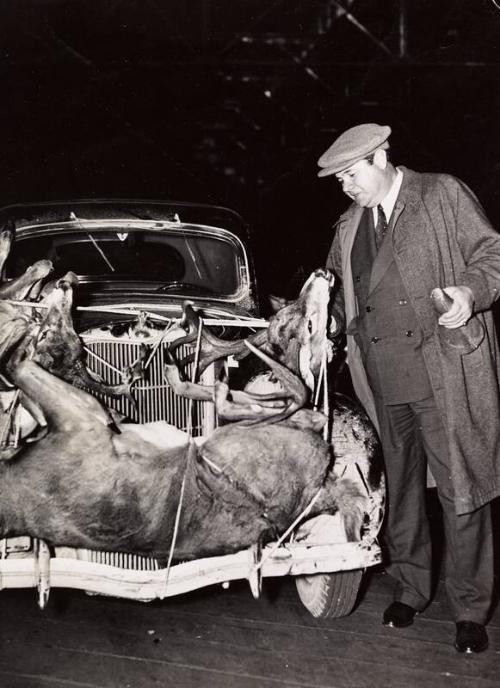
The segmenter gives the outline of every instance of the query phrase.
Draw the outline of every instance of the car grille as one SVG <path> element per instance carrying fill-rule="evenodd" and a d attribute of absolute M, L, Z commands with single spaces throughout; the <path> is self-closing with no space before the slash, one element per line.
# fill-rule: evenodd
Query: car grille
<path fill-rule="evenodd" d="M 190 401 L 175 394 L 164 379 L 163 372 L 166 361 L 167 344 L 162 342 L 151 347 L 146 359 L 145 379 L 135 383 L 132 390 L 133 403 L 123 395 L 116 397 L 105 395 L 99 395 L 106 405 L 117 411 L 131 421 L 141 423 L 163 420 L 195 436 L 199 436 L 210 432 L 215 426 L 215 413 L 211 402 Z M 121 373 L 138 360 L 141 353 L 141 341 L 130 341 L 86 339 L 84 334 L 83 339 L 87 353 L 87 365 L 91 371 L 111 385 L 122 383 Z M 176 356 L 180 359 L 193 351 L 189 345 L 181 345 L 176 351 Z M 213 366 L 204 373 L 201 381 L 205 384 L 213 384 Z M 187 376 L 191 377 L 191 365 L 184 370 Z"/>
<path fill-rule="evenodd" d="M 91 562 L 108 565 L 124 569 L 128 569 L 146 571 L 158 570 L 160 567 L 160 563 L 156 558 L 133 554 L 123 553 L 98 551 L 78 549 L 78 558 Z"/>

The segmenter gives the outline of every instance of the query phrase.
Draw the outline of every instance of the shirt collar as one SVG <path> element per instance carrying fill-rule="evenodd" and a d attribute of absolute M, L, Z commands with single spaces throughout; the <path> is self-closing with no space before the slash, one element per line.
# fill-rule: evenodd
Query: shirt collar
<path fill-rule="evenodd" d="M 403 180 L 403 172 L 397 167 L 397 173 L 392 185 L 387 194 L 380 204 L 384 211 L 387 221 L 389 221 L 395 205 Z M 376 205 L 373 209 L 375 225 L 377 223 L 378 213 Z"/>

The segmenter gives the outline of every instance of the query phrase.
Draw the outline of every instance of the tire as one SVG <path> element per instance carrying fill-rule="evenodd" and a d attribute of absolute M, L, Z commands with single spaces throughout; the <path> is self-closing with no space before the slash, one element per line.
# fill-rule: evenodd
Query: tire
<path fill-rule="evenodd" d="M 349 615 L 355 606 L 363 574 L 362 569 L 356 569 L 326 574 L 316 574 L 308 576 L 298 576 L 295 581 L 298 594 L 301 601 L 311 614 L 317 618 L 338 618 Z"/>

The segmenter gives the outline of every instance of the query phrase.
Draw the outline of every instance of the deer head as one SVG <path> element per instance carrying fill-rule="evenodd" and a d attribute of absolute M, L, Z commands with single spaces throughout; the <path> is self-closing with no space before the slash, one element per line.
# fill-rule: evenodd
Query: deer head
<path fill-rule="evenodd" d="M 290 417 L 307 402 L 308 395 L 304 382 L 313 391 L 322 361 L 330 350 L 327 338 L 328 305 L 333 276 L 327 270 L 317 269 L 309 277 L 295 301 L 273 300 L 278 311 L 270 318 L 269 327 L 246 339 L 228 342 L 217 337 L 202 325 L 201 318 L 190 302 L 185 305 L 184 314 L 181 323 L 186 331 L 186 336 L 174 342 L 171 348 L 176 349 L 179 343 L 199 341 L 199 370 L 203 371 L 210 363 L 229 354 L 242 358 L 249 350 L 268 365 L 273 375 L 270 392 L 263 394 L 246 388 L 243 392 L 230 390 L 225 383 L 216 383 L 214 388 L 183 381 L 173 358 L 165 368 L 165 377 L 176 393 L 189 398 L 214 401 L 220 418 L 241 422 L 277 422 Z M 255 382 L 250 386 L 255 390 Z"/>
<path fill-rule="evenodd" d="M 332 273 L 325 269 L 319 268 L 312 273 L 302 288 L 297 300 L 286 300 L 271 296 L 271 305 L 275 311 L 269 321 L 269 327 L 258 332 L 245 339 L 231 341 L 223 340 L 215 335 L 205 326 L 201 327 L 200 315 L 194 308 L 192 302 L 185 302 L 183 314 L 180 323 L 187 334 L 171 344 L 172 353 L 183 343 L 200 341 L 200 348 L 198 358 L 198 371 L 200 375 L 215 360 L 231 355 L 238 360 L 249 354 L 245 342 L 248 341 L 301 376 L 306 385 L 312 390 L 324 356 L 331 358 L 331 346 L 327 336 L 328 304 L 334 280 Z M 194 354 L 190 354 L 179 361 L 181 367 L 194 360 Z"/>
<path fill-rule="evenodd" d="M 299 374 L 309 388 L 313 390 L 324 356 L 331 358 L 331 349 L 327 335 L 328 309 L 330 294 L 334 281 L 333 275 L 328 270 L 319 268 L 312 273 L 302 288 L 298 298 L 293 301 L 274 300 L 274 306 L 280 308 L 270 320 L 267 332 L 267 339 L 273 353 L 285 366 Z"/>

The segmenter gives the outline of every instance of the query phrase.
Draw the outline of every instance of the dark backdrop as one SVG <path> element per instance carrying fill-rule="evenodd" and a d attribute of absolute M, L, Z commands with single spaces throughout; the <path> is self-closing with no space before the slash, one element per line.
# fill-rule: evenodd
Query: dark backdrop
<path fill-rule="evenodd" d="M 262 293 L 273 291 L 293 296 L 310 269 L 323 263 L 330 241 L 330 224 L 346 204 L 333 179 L 316 179 L 316 159 L 343 128 L 368 120 L 392 125 L 394 160 L 419 170 L 452 172 L 464 179 L 479 196 L 492 220 L 500 227 L 499 66 L 500 10 L 494 0 L 229 0 L 99 0 L 18 0 L 0 4 L 0 65 L 2 142 L 0 198 L 1 204 L 75 197 L 130 197 L 207 201 L 231 206 L 242 213 L 251 226 Z"/>

